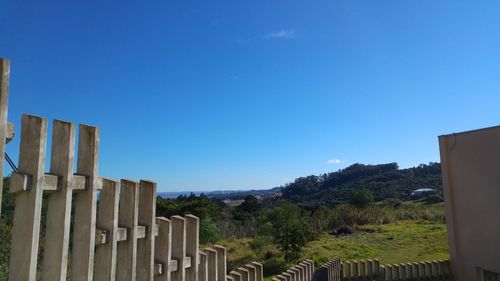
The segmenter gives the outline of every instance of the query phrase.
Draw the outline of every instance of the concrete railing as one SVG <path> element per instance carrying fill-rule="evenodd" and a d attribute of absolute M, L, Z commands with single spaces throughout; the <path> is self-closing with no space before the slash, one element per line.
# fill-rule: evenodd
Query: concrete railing
<path fill-rule="evenodd" d="M 173 216 L 169 219 L 156 216 L 156 183 L 148 180 L 135 181 L 123 179 L 119 181 L 98 177 L 98 162 L 100 135 L 98 128 L 81 124 L 78 129 L 78 146 L 76 147 L 76 126 L 71 123 L 57 120 L 53 122 L 49 173 L 45 172 L 48 120 L 37 116 L 23 115 L 22 120 L 18 171 L 12 174 L 9 191 L 14 194 L 15 202 L 9 271 L 9 281 L 33 281 L 37 280 L 54 281 L 76 280 L 81 281 L 123 281 L 263 281 L 263 269 L 261 264 L 255 262 L 245 266 L 248 274 L 238 280 L 226 274 L 226 251 L 224 247 L 216 246 L 202 250 L 199 249 L 199 219 L 194 215 Z M 7 124 L 8 87 L 10 75 L 10 61 L 0 58 L 0 139 L 12 139 L 13 131 Z M 42 264 L 38 265 L 41 223 L 45 223 L 45 242 L 43 246 Z M 42 202 L 47 205 L 46 220 L 42 221 Z M 5 142 L 0 140 L 0 155 L 3 157 Z M 3 174 L 3 161 L 0 161 L 0 179 Z M 0 181 L 0 204 L 2 191 L 2 181 Z"/>
<path fill-rule="evenodd" d="M 379 260 L 366 260 L 341 262 L 340 258 L 334 257 L 317 270 L 314 275 L 314 281 L 390 281 L 397 280 L 406 281 L 429 280 L 452 280 L 450 262 L 446 260 L 430 261 L 400 264 L 380 265 Z"/>
<path fill-rule="evenodd" d="M 259 263 L 255 262 L 252 262 L 236 269 L 230 272 L 226 279 L 229 281 L 262 281 L 263 279 L 263 265 Z"/>
<path fill-rule="evenodd" d="M 339 257 L 335 256 L 325 263 L 315 271 L 313 277 L 313 281 L 340 281 L 341 279 L 341 261 Z"/>
<path fill-rule="evenodd" d="M 305 260 L 296 264 L 292 267 L 273 278 L 272 277 L 272 281 L 312 281 L 314 270 L 314 262 L 311 260 Z"/>
<path fill-rule="evenodd" d="M 254 262 L 238 270 L 241 274 L 226 274 L 226 249 L 220 246 L 199 250 L 199 219 L 192 215 L 165 217 L 156 217 L 156 183 L 146 180 L 135 181 L 123 179 L 119 181 L 98 177 L 99 129 L 91 126 L 80 125 L 78 129 L 78 147 L 75 147 L 76 126 L 71 123 L 57 120 L 53 122 L 49 172 L 45 173 L 45 163 L 48 121 L 40 117 L 24 115 L 22 119 L 19 162 L 19 170 L 11 175 L 10 192 L 14 194 L 15 202 L 9 272 L 9 280 L 34 281 L 37 274 L 41 276 L 41 280 L 54 281 L 76 280 L 81 281 L 99 280 L 156 281 L 262 281 L 263 268 L 261 264 Z M 44 249 L 41 266 L 37 264 L 42 216 L 42 200 L 46 200 L 47 206 Z M 76 167 L 72 166 L 76 157 Z M 71 235 L 71 220 L 73 227 Z"/>

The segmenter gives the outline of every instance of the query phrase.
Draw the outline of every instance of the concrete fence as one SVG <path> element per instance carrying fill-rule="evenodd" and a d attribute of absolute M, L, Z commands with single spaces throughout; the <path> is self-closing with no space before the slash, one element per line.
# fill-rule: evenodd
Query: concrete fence
<path fill-rule="evenodd" d="M 419 262 L 399 264 L 380 265 L 378 260 L 363 260 L 359 261 L 348 261 L 342 264 L 342 280 L 374 281 L 372 280 L 386 281 L 399 280 L 403 281 L 430 280 L 452 280 L 450 264 L 449 260 L 440 260 Z"/>
<path fill-rule="evenodd" d="M 314 270 L 314 262 L 311 260 L 305 260 L 296 264 L 292 267 L 273 278 L 272 281 L 312 281 Z"/>
<path fill-rule="evenodd" d="M 236 269 L 230 272 L 229 275 L 225 278 L 229 281 L 262 281 L 263 279 L 263 265 L 259 263 L 255 262 L 252 262 Z"/>
<path fill-rule="evenodd" d="M 41 280 L 50 281 L 76 280 L 81 281 L 154 281 L 263 281 L 263 269 L 261 264 L 253 262 L 227 275 L 225 247 L 217 246 L 199 250 L 199 219 L 192 215 L 165 217 L 156 217 L 156 183 L 146 180 L 135 181 L 124 179 L 117 181 L 98 176 L 99 128 L 83 125 L 78 126 L 78 144 L 76 148 L 76 126 L 71 123 L 57 120 L 53 121 L 49 173 L 45 172 L 48 121 L 40 117 L 23 115 L 22 121 L 18 172 L 12 173 L 9 191 L 14 194 L 15 204 L 9 272 L 9 281 L 34 281 L 38 274 Z M 42 216 L 42 200 L 46 200 L 47 208 L 45 219 L 45 239 L 41 264 L 37 264 Z"/>
<path fill-rule="evenodd" d="M 404 281 L 437 280 L 441 280 L 445 281 L 452 280 L 450 262 L 446 260 L 430 261 L 410 263 L 400 264 L 380 265 L 378 260 L 347 261 L 342 263 L 338 257 L 334 257 L 317 270 L 314 275 L 314 281 L 388 281 L 399 280 Z"/>
<path fill-rule="evenodd" d="M 313 281 L 341 281 L 341 260 L 339 257 L 335 256 L 325 263 L 315 271 L 313 277 Z"/>

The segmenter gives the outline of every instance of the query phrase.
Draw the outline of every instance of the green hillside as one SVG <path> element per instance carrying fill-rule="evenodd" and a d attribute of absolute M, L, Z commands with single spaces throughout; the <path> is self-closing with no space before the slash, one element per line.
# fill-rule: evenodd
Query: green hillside
<path fill-rule="evenodd" d="M 371 165 L 355 164 L 343 169 L 333 172 L 320 175 L 314 175 L 297 178 L 295 181 L 284 186 L 282 197 L 296 203 L 301 203 L 302 206 L 335 205 L 341 203 L 348 202 L 354 189 L 367 189 L 373 193 L 375 201 L 380 201 L 387 198 L 410 199 L 410 195 L 412 191 L 420 188 L 431 188 L 437 190 L 439 194 L 442 192 L 441 181 L 441 169 L 439 163 L 422 164 L 416 167 L 405 169 L 399 169 L 397 163 L 389 163 L 387 164 Z"/>

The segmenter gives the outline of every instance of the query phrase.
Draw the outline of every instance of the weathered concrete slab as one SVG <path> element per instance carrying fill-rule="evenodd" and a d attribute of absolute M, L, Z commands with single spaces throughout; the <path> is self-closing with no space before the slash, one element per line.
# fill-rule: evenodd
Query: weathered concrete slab
<path fill-rule="evenodd" d="M 71 211 L 72 197 L 73 165 L 75 150 L 75 127 L 72 123 L 56 120 L 53 121 L 50 169 L 50 174 L 55 175 L 56 183 L 56 191 L 48 195 L 46 230 L 46 235 L 43 261 L 42 280 L 47 281 L 66 281 Z"/>
<path fill-rule="evenodd" d="M 43 189 L 42 188 L 42 181 L 44 173 L 44 166 L 46 151 L 47 125 L 47 120 L 39 117 L 23 115 L 22 121 L 19 166 L 19 172 L 26 174 L 31 175 L 33 188 L 24 192 L 20 192 L 15 195 L 15 206 L 13 222 L 11 249 L 9 272 L 9 280 L 30 281 L 35 281 L 36 276 L 41 210 Z"/>

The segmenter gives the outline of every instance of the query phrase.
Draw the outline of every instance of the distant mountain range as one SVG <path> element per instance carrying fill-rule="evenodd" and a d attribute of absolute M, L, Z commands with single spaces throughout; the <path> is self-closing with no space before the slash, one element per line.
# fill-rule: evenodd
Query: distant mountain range
<path fill-rule="evenodd" d="M 227 190 L 205 191 L 190 191 L 168 192 L 158 192 L 157 195 L 163 198 L 168 199 L 174 199 L 180 196 L 188 196 L 192 194 L 199 196 L 200 194 L 204 194 L 208 197 L 212 198 L 216 198 L 224 200 L 227 199 L 231 199 L 235 200 L 238 199 L 242 199 L 248 195 L 259 196 L 268 196 L 280 193 L 282 188 L 280 187 L 274 187 L 276 188 L 257 190 L 254 189 L 250 190 Z"/>

